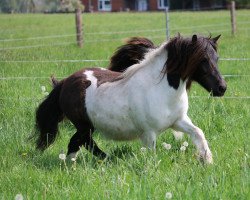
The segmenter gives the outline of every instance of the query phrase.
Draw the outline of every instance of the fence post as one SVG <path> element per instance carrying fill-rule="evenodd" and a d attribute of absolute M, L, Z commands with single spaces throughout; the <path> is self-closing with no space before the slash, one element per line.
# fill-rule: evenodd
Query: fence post
<path fill-rule="evenodd" d="M 169 8 L 167 6 L 165 10 L 166 20 L 166 32 L 167 40 L 171 39 L 170 38 L 169 24 L 169 11 L 168 13 Z"/>
<path fill-rule="evenodd" d="M 82 18 L 81 14 L 82 12 L 80 8 L 76 8 L 75 11 L 75 15 L 76 29 L 76 33 L 77 45 L 81 48 L 83 44 L 82 28 Z"/>
<path fill-rule="evenodd" d="M 230 9 L 231 19 L 232 33 L 233 37 L 235 35 L 236 31 L 236 23 L 235 8 L 235 1 L 231 1 L 231 5 Z"/>

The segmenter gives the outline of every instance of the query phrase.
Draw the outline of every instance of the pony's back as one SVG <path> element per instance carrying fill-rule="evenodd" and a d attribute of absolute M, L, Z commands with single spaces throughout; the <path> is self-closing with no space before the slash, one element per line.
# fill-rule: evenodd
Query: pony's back
<path fill-rule="evenodd" d="M 144 57 L 147 52 L 152 49 L 156 48 L 153 43 L 153 42 L 146 38 L 140 37 L 133 37 L 128 40 L 125 44 L 119 47 L 111 58 L 109 67 L 108 68 L 109 70 L 118 72 L 122 72 L 126 70 L 129 67 L 140 62 Z"/>

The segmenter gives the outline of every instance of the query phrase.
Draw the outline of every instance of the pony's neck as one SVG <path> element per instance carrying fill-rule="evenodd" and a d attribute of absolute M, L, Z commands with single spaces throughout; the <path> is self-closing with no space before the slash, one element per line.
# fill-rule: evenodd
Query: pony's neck
<path fill-rule="evenodd" d="M 144 66 L 145 70 L 149 71 L 152 75 L 156 75 L 151 77 L 160 78 L 162 77 L 162 71 L 165 63 L 168 57 L 167 52 L 165 47 L 166 45 L 166 43 L 163 43 L 159 48 L 151 50 L 150 52 L 145 55 L 145 58 L 140 64 Z"/>

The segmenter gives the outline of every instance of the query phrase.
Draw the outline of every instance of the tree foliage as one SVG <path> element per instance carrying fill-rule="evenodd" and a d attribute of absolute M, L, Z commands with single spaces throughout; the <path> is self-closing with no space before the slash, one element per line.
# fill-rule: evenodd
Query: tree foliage
<path fill-rule="evenodd" d="M 250 1 L 248 0 L 234 0 L 236 4 L 237 7 L 249 7 L 250 5 Z M 232 2 L 230 1 L 232 0 L 227 0 L 228 3 Z"/>
<path fill-rule="evenodd" d="M 23 1 L 17 0 L 0 0 L 0 12 L 9 13 L 20 12 L 24 13 L 33 12 L 72 12 L 77 8 L 81 8 L 83 11 L 84 7 L 80 0 L 21 0 Z"/>

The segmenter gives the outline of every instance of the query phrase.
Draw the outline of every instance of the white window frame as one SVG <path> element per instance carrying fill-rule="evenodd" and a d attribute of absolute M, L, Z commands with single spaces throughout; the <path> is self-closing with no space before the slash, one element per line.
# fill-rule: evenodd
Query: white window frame
<path fill-rule="evenodd" d="M 111 1 L 112 0 L 98 0 L 98 10 L 101 11 L 111 11 L 111 6 L 112 8 Z M 109 1 L 110 3 L 110 7 L 105 7 L 105 1 Z M 102 8 L 100 8 L 100 4 L 102 4 Z"/>
<path fill-rule="evenodd" d="M 162 9 L 169 8 L 169 5 L 167 6 L 164 5 L 164 0 L 157 0 L 158 5 L 158 9 Z M 169 4 L 169 1 L 168 2 Z"/>

